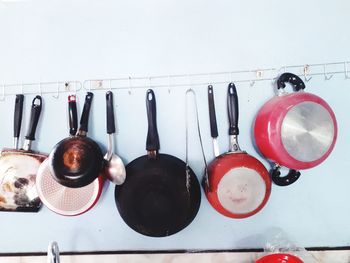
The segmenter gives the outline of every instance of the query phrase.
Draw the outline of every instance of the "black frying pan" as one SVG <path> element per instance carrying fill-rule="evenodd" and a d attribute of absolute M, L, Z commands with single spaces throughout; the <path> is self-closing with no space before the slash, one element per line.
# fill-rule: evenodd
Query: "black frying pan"
<path fill-rule="evenodd" d="M 134 160 L 126 166 L 127 178 L 123 185 L 116 186 L 115 191 L 116 204 L 121 216 L 128 226 L 141 234 L 154 237 L 159 237 L 168 236 L 177 233 L 191 223 L 198 211 L 200 204 L 201 196 L 199 183 L 195 174 L 182 160 L 170 155 L 157 153 L 160 147 L 156 119 L 156 102 L 153 90 L 147 90 L 146 99 L 148 123 L 148 132 L 146 146 L 148 154 L 140 157 Z"/>
<path fill-rule="evenodd" d="M 53 177 L 60 184 L 67 187 L 76 188 L 85 186 L 93 182 L 99 175 L 103 165 L 103 157 L 101 149 L 95 141 L 87 137 L 89 113 L 93 96 L 92 92 L 88 92 L 86 96 L 83 110 L 81 118 L 79 131 L 76 136 L 65 138 L 55 145 L 49 156 L 50 169 Z"/>

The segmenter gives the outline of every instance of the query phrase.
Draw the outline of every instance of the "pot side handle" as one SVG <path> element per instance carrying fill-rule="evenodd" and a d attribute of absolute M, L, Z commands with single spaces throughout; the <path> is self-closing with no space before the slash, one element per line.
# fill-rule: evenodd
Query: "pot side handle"
<path fill-rule="evenodd" d="M 298 76 L 294 74 L 290 73 L 287 72 L 280 75 L 280 76 L 277 80 L 277 89 L 283 89 L 286 87 L 286 83 L 290 83 L 293 87 L 295 91 L 305 90 L 305 84 L 302 79 Z"/>
<path fill-rule="evenodd" d="M 276 165 L 274 169 L 271 172 L 272 181 L 277 185 L 280 186 L 287 186 L 292 184 L 298 180 L 301 174 L 300 171 L 295 170 L 293 169 L 289 169 L 289 171 L 287 175 L 285 176 L 281 176 L 280 168 L 282 168 L 278 165 Z"/>

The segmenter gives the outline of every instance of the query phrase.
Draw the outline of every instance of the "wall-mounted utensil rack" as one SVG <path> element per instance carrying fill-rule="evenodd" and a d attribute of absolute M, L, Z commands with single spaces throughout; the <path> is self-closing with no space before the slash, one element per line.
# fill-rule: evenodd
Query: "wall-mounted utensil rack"
<path fill-rule="evenodd" d="M 93 90 L 104 90 L 121 89 L 128 90 L 131 95 L 131 90 L 149 88 L 166 88 L 169 92 L 173 88 L 179 87 L 200 86 L 206 86 L 209 84 L 225 84 L 232 81 L 236 83 L 247 83 L 252 87 L 256 82 L 265 81 L 269 81 L 274 82 L 281 73 L 289 71 L 303 78 L 306 82 L 311 80 L 315 76 L 321 77 L 326 81 L 331 80 L 334 75 L 343 75 L 345 79 L 350 79 L 350 73 L 349 71 L 350 61 L 345 61 L 341 62 L 337 62 L 313 64 L 295 65 L 290 65 L 273 68 L 262 68 L 258 69 L 230 71 L 202 73 L 180 74 L 149 76 L 132 76 L 104 79 L 89 79 L 82 82 L 78 81 L 67 81 L 45 82 L 30 83 L 10 84 L 0 84 L 0 101 L 4 100 L 6 96 L 18 94 L 52 94 L 53 97 L 58 98 L 61 93 L 71 92 L 75 93 L 83 89 L 88 91 Z"/>
<path fill-rule="evenodd" d="M 69 92 L 72 93 L 76 93 L 82 89 L 82 82 L 74 80 L 72 81 L 67 81 L 45 82 L 30 83 L 10 84 L 0 84 L 0 101 L 5 100 L 6 96 L 9 96 L 17 94 L 25 94 L 23 95 L 36 94 L 42 95 L 47 94 L 52 94 L 53 97 L 58 98 L 61 93 L 65 93 Z"/>
<path fill-rule="evenodd" d="M 130 92 L 134 89 L 141 89 L 150 87 L 155 88 L 168 88 L 168 90 L 175 87 L 202 86 L 206 86 L 209 84 L 224 84 L 232 81 L 236 83 L 249 83 L 250 86 L 254 86 L 255 83 L 261 81 L 269 81 L 274 82 L 279 74 L 288 71 L 298 75 L 306 81 L 310 81 L 313 76 L 322 76 L 325 80 L 329 80 L 335 75 L 343 74 L 346 79 L 350 79 L 350 73 L 348 72 L 349 60 L 344 62 L 337 62 L 317 64 L 295 65 L 284 66 L 279 68 L 266 68 L 250 70 L 244 70 L 220 72 L 187 74 L 167 75 L 136 77 L 130 76 L 126 77 L 106 79 L 92 79 L 83 81 L 83 86 L 85 90 L 97 90 L 120 89 L 126 89 Z"/>

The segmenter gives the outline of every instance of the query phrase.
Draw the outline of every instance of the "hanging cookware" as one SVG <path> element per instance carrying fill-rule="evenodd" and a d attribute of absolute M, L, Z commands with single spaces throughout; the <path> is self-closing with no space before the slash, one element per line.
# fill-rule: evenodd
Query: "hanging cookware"
<path fill-rule="evenodd" d="M 121 216 L 128 226 L 137 232 L 144 235 L 155 237 L 162 237 L 171 235 L 177 233 L 191 223 L 198 211 L 201 197 L 199 183 L 197 178 L 193 171 L 181 160 L 171 155 L 158 153 L 160 147 L 156 119 L 156 99 L 153 90 L 148 90 L 146 94 L 146 100 L 148 123 L 148 130 L 146 147 L 147 151 L 147 155 L 142 156 L 134 160 L 126 166 L 127 177 L 124 184 L 115 188 L 115 198 L 117 207 Z"/>
<path fill-rule="evenodd" d="M 107 125 L 108 143 L 108 150 L 104 157 L 105 162 L 104 171 L 105 177 L 115 184 L 120 185 L 124 183 L 126 176 L 126 172 L 124 164 L 120 157 L 114 153 L 114 140 L 115 126 L 114 113 L 113 98 L 113 94 L 110 90 L 106 94 L 106 117 L 107 115 L 106 121 Z"/>
<path fill-rule="evenodd" d="M 301 259 L 293 255 L 285 253 L 274 253 L 276 254 L 272 254 L 264 256 L 256 261 L 254 262 L 257 263 L 304 263 Z"/>
<path fill-rule="evenodd" d="M 23 148 L 20 150 L 17 149 L 21 125 L 23 104 L 23 95 L 16 95 L 14 121 L 14 139 L 15 149 L 3 149 L 0 158 L 0 179 L 1 183 L 0 192 L 0 211 L 38 212 L 41 206 L 40 200 L 36 191 L 35 182 L 36 174 L 41 162 L 48 156 L 41 153 L 35 152 L 31 150 L 31 144 L 35 139 L 35 134 L 41 111 L 42 105 L 42 99 L 40 96 L 36 96 L 32 101 L 31 112 L 28 130 Z"/>
<path fill-rule="evenodd" d="M 101 175 L 91 183 L 83 187 L 73 188 L 65 187 L 54 180 L 50 171 L 49 162 L 47 158 L 39 167 L 36 178 L 36 184 L 38 195 L 45 206 L 55 213 L 66 216 L 74 216 L 82 214 L 91 209 L 97 202 L 102 192 L 103 184 L 104 180 L 102 175 Z M 70 136 L 75 136 L 77 131 L 78 121 L 76 102 L 76 98 L 73 94 L 68 97 L 68 108 L 69 116 Z"/>
<path fill-rule="evenodd" d="M 271 190 L 271 182 L 268 171 L 260 161 L 240 149 L 237 139 L 239 133 L 238 122 L 238 100 L 236 88 L 233 82 L 228 85 L 228 110 L 229 126 L 230 146 L 228 152 L 217 157 L 208 165 L 208 169 L 206 181 L 204 185 L 206 196 L 211 205 L 220 213 L 228 217 L 235 218 L 245 218 L 253 215 L 260 211 L 265 205 L 269 198 Z M 210 85 L 208 90 L 209 106 L 209 111 L 213 112 L 214 106 L 212 99 L 213 90 Z M 215 126 L 213 119 L 214 114 L 210 114 L 211 127 Z M 211 129 L 212 132 L 216 129 Z"/>
<path fill-rule="evenodd" d="M 278 95 L 266 102 L 259 111 L 256 117 L 254 128 L 254 135 L 256 144 L 262 154 L 267 158 L 276 164 L 272 172 L 272 180 L 278 185 L 283 186 L 291 184 L 299 178 L 300 174 L 299 170 L 311 168 L 319 164 L 325 160 L 333 150 L 337 136 L 337 124 L 335 116 L 329 105 L 320 97 L 310 93 L 304 92 L 305 84 L 298 76 L 291 73 L 284 73 L 277 80 Z M 287 83 L 291 84 L 296 92 L 290 93 L 286 93 L 284 89 Z M 287 176 L 281 176 L 280 169 L 281 165 L 290 169 Z"/>
<path fill-rule="evenodd" d="M 55 180 L 59 183 L 67 187 L 77 188 L 85 186 L 93 182 L 99 175 L 103 166 L 103 157 L 102 152 L 98 144 L 93 140 L 87 137 L 89 113 L 93 96 L 92 92 L 88 92 L 86 96 L 83 110 L 80 122 L 80 127 L 77 136 L 65 138 L 55 145 L 49 156 L 50 170 Z"/>

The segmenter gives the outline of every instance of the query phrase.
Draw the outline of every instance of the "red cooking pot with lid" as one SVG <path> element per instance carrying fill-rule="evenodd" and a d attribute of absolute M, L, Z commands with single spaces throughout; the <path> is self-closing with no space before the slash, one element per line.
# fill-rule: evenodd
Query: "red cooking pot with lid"
<path fill-rule="evenodd" d="M 272 172 L 272 179 L 275 184 L 282 186 L 291 184 L 299 178 L 300 174 L 299 170 L 311 168 L 319 164 L 325 160 L 333 150 L 337 136 L 337 124 L 335 115 L 328 103 L 318 96 L 304 91 L 305 85 L 301 78 L 291 73 L 284 73 L 278 78 L 277 82 L 278 94 L 262 106 L 257 115 L 254 126 L 254 134 L 256 145 L 264 156 L 276 164 Z M 282 177 L 280 171 L 281 165 L 290 169 L 288 175 Z M 285 92 L 286 83 L 290 83 L 296 92 L 291 93 Z"/>
<path fill-rule="evenodd" d="M 304 263 L 301 259 L 293 255 L 284 253 L 275 253 L 277 254 L 273 254 L 267 255 L 257 260 L 255 263 Z"/>

